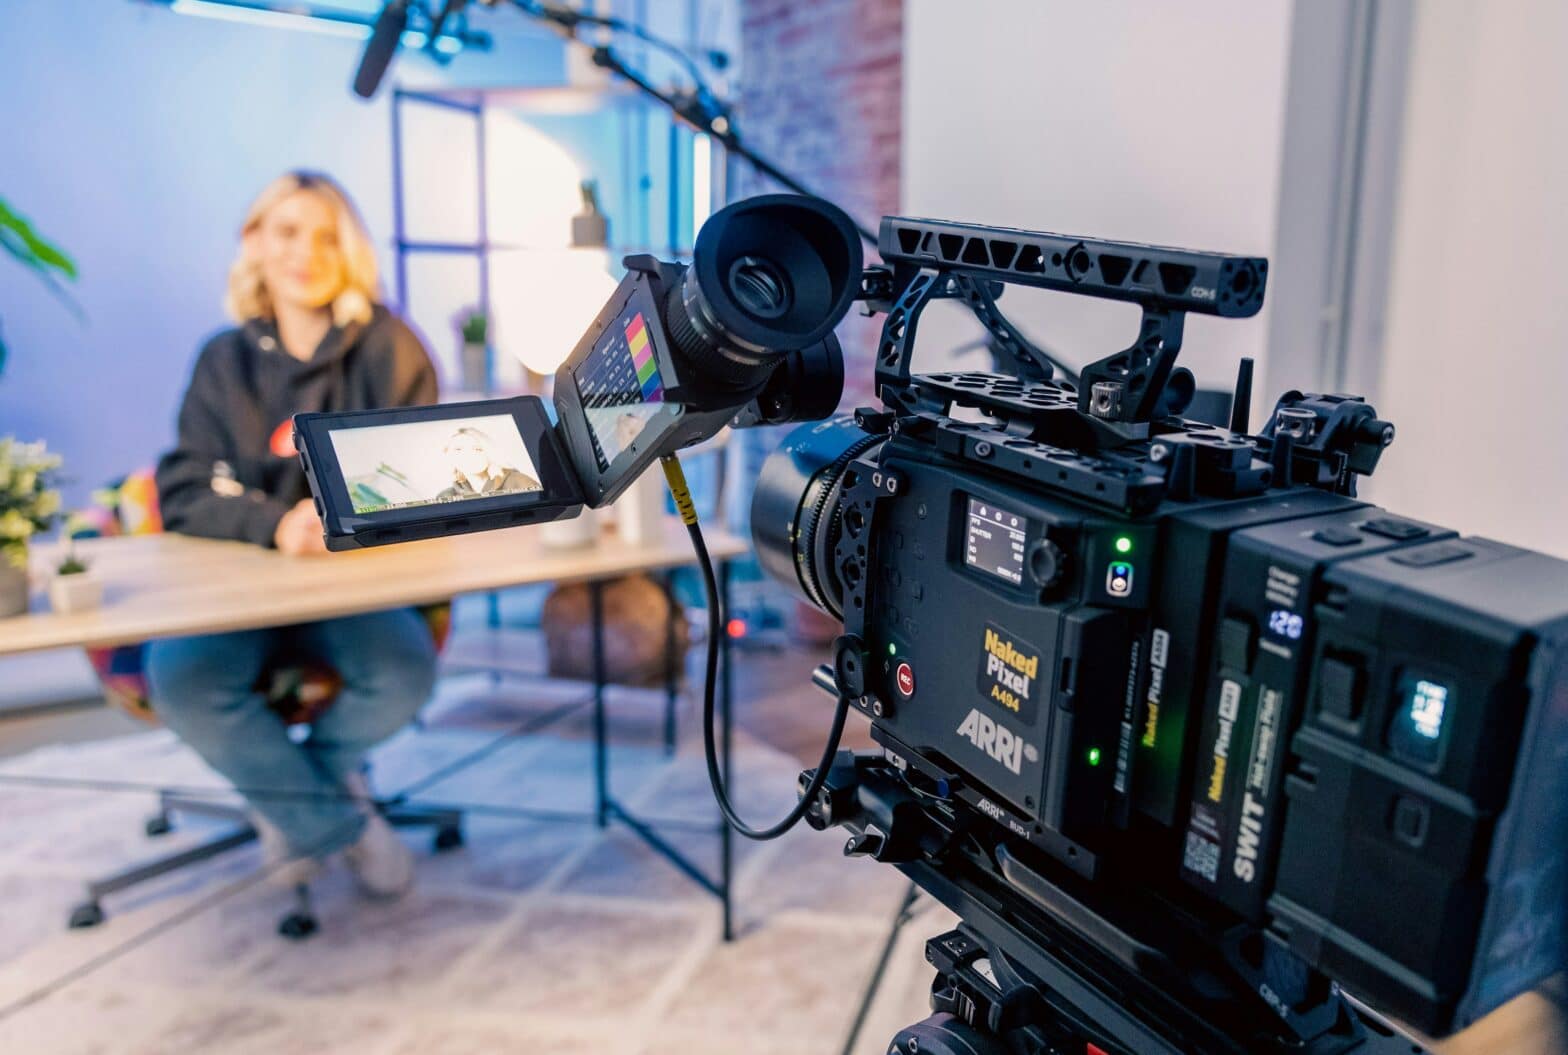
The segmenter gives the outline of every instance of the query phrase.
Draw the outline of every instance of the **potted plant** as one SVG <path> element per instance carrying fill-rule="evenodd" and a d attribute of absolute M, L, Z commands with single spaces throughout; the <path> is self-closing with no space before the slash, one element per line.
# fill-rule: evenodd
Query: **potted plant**
<path fill-rule="evenodd" d="M 75 545 L 76 531 L 68 524 L 66 531 L 67 549 L 64 557 L 56 567 L 54 576 L 48 585 L 52 610 L 63 613 L 87 611 L 98 607 L 102 601 L 103 587 L 101 579 L 91 572 L 89 565 L 77 555 Z"/>
<path fill-rule="evenodd" d="M 468 308 L 458 314 L 455 320 L 462 342 L 460 364 L 462 386 L 465 390 L 489 394 L 491 386 L 491 360 L 489 344 L 489 317 L 477 308 Z"/>
<path fill-rule="evenodd" d="M 33 535 L 49 529 L 57 520 L 60 507 L 60 494 L 55 488 L 61 458 L 48 453 L 43 443 L 23 444 L 10 437 L 0 437 L 0 617 L 19 614 L 27 611 L 29 594 L 28 565 L 28 544 Z"/>

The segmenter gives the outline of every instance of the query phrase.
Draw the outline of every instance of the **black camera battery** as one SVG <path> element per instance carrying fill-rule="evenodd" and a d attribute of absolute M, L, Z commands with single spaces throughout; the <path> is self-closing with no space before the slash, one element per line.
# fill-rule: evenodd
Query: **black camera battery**
<path fill-rule="evenodd" d="M 1189 818 L 1183 843 L 1182 874 L 1187 881 L 1255 923 L 1262 922 L 1266 900 L 1272 888 L 1285 807 L 1282 791 L 1288 744 L 1298 723 L 1313 659 L 1313 605 L 1324 569 L 1333 563 L 1452 533 L 1407 520 L 1407 533 L 1379 529 L 1390 519 L 1366 508 L 1268 524 L 1233 533 L 1227 554 L 1213 647 L 1213 663 L 1205 695 Z"/>

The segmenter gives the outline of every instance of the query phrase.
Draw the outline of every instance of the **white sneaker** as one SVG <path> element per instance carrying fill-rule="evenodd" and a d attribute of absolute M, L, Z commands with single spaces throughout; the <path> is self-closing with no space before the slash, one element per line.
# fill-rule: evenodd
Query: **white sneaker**
<path fill-rule="evenodd" d="M 290 850 L 284 833 L 253 808 L 249 813 L 249 821 L 256 831 L 268 883 L 279 888 L 289 889 L 308 884 L 319 874 L 323 862 L 313 857 L 296 855 Z"/>
<path fill-rule="evenodd" d="M 368 813 L 366 827 L 358 841 L 343 852 L 344 860 L 355 876 L 361 890 L 368 896 L 379 899 L 396 899 L 410 890 L 413 880 L 413 855 L 386 820 L 377 812 Z"/>

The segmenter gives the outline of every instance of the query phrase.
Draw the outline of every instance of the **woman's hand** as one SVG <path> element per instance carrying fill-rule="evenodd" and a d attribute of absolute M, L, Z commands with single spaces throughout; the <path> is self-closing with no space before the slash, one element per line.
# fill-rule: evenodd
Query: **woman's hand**
<path fill-rule="evenodd" d="M 323 554 L 327 552 L 323 537 L 323 527 L 311 499 L 302 499 L 280 519 L 274 534 L 275 545 L 283 553 L 294 556 Z"/>

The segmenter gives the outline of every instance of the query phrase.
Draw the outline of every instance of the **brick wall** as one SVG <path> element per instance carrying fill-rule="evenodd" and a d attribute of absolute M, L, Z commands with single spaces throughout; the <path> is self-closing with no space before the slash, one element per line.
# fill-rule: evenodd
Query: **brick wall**
<path fill-rule="evenodd" d="M 740 127 L 754 148 L 818 193 L 844 208 L 859 222 L 875 231 L 881 217 L 899 209 L 903 0 L 740 0 L 742 49 L 738 90 Z M 846 352 L 846 410 L 871 398 L 872 355 L 881 319 L 867 319 L 854 312 L 838 330 Z M 738 197 L 780 189 L 738 161 L 733 170 L 732 195 Z"/>

